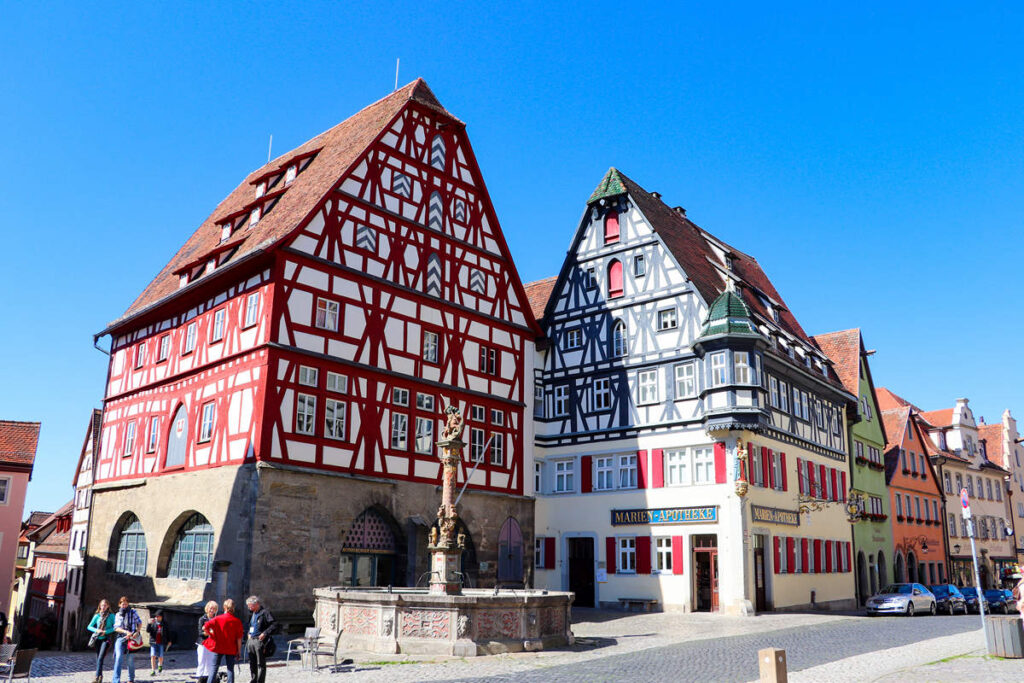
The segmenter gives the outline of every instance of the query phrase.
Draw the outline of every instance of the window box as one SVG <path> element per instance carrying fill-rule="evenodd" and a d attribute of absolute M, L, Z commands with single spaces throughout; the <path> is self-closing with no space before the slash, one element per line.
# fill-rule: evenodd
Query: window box
<path fill-rule="evenodd" d="M 903 474 L 906 475 L 910 473 L 910 470 L 907 468 L 903 468 L 902 471 Z"/>
<path fill-rule="evenodd" d="M 905 520 L 905 517 L 902 515 L 897 515 L 897 516 L 896 520 L 901 522 Z"/>
<path fill-rule="evenodd" d="M 870 465 L 870 461 L 867 458 L 863 457 L 857 457 L 856 456 L 855 461 L 858 465 Z"/>
<path fill-rule="evenodd" d="M 868 465 L 871 468 L 880 471 L 884 471 L 885 467 L 884 463 L 869 462 Z"/>

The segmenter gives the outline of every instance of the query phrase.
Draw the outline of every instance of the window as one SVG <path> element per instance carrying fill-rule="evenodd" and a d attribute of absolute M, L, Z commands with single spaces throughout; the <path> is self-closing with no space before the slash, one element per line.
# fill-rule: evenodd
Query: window
<path fill-rule="evenodd" d="M 1002 483 L 998 481 L 994 487 L 995 492 L 996 500 L 1000 502 L 1002 501 Z"/>
<path fill-rule="evenodd" d="M 416 425 L 415 449 L 417 453 L 426 454 L 432 454 L 434 445 L 434 420 L 430 418 L 416 417 L 415 425 Z"/>
<path fill-rule="evenodd" d="M 689 466 L 689 459 L 687 451 L 680 449 L 681 450 L 665 451 L 665 467 L 668 486 L 690 485 Z"/>
<path fill-rule="evenodd" d="M 619 241 L 620 232 L 619 225 L 619 217 L 617 211 L 610 211 L 605 215 L 604 228 L 604 238 L 605 244 L 614 243 Z"/>
<path fill-rule="evenodd" d="M 142 368 L 145 362 L 145 342 L 141 342 L 136 345 L 135 350 L 135 363 L 134 368 L 138 369 Z"/>
<path fill-rule="evenodd" d="M 555 492 L 561 493 L 574 491 L 574 464 L 572 460 L 555 461 Z"/>
<path fill-rule="evenodd" d="M 800 397 L 800 392 L 798 388 L 793 387 L 792 391 L 793 403 L 793 414 L 798 417 L 802 417 Z"/>
<path fill-rule="evenodd" d="M 159 338 L 158 349 L 158 355 L 157 362 L 165 361 L 169 357 L 170 345 L 170 334 L 164 334 Z"/>
<path fill-rule="evenodd" d="M 950 473 L 948 471 L 944 473 L 944 489 L 947 494 L 952 493 L 952 489 Z"/>
<path fill-rule="evenodd" d="M 607 378 L 600 378 L 593 381 L 593 410 L 606 410 L 610 408 L 610 380 Z"/>
<path fill-rule="evenodd" d="M 779 407 L 778 380 L 774 377 L 769 377 L 770 399 L 770 405 L 773 407 Z"/>
<path fill-rule="evenodd" d="M 201 515 L 195 513 L 183 525 L 175 540 L 168 569 L 168 577 L 186 580 L 210 580 L 214 545 L 214 534 L 212 525 Z"/>
<path fill-rule="evenodd" d="M 554 416 L 566 416 L 568 413 L 568 385 L 561 385 L 554 388 Z"/>
<path fill-rule="evenodd" d="M 417 393 L 416 405 L 417 409 L 429 412 L 433 412 L 435 407 L 434 397 L 432 395 L 421 393 Z"/>
<path fill-rule="evenodd" d="M 127 423 L 124 444 L 123 456 L 128 456 L 132 455 L 134 450 L 134 445 L 136 433 L 136 423 L 134 420 Z"/>
<path fill-rule="evenodd" d="M 318 297 L 317 302 L 315 321 L 315 327 L 332 331 L 337 331 L 338 327 L 339 309 L 339 303 Z"/>
<path fill-rule="evenodd" d="M 223 242 L 230 238 L 233 228 L 233 222 L 229 222 L 221 225 L 221 230 L 220 241 Z"/>
<path fill-rule="evenodd" d="M 969 496 L 972 497 L 974 496 L 974 488 L 973 479 L 969 474 L 966 478 L 966 486 Z"/>
<path fill-rule="evenodd" d="M 297 169 L 296 165 L 292 165 L 287 168 L 285 178 L 285 186 L 289 185 L 295 180 L 297 173 Z"/>
<path fill-rule="evenodd" d="M 749 358 L 749 352 L 734 352 L 734 369 L 735 383 L 740 384 L 749 384 L 751 380 L 751 376 Z"/>
<path fill-rule="evenodd" d="M 318 379 L 318 369 L 312 367 L 299 365 L 298 382 L 301 385 L 317 387 Z"/>
<path fill-rule="evenodd" d="M 993 500 L 992 481 L 986 478 L 986 495 L 989 500 Z"/>
<path fill-rule="evenodd" d="M 788 386 L 786 382 L 779 380 L 779 393 L 780 409 L 784 412 L 789 412 L 788 397 Z"/>
<path fill-rule="evenodd" d="M 261 213 L 259 207 L 255 207 L 250 213 L 250 217 L 249 221 L 250 227 L 257 225 L 260 219 Z"/>
<path fill-rule="evenodd" d="M 215 417 L 215 402 L 210 401 L 202 406 L 200 427 L 199 434 L 199 442 L 209 441 L 212 437 L 212 433 Z"/>
<path fill-rule="evenodd" d="M 478 405 L 473 405 L 470 410 L 471 419 L 475 422 L 482 423 L 485 419 L 485 407 Z"/>
<path fill-rule="evenodd" d="M 925 457 L 923 454 L 919 454 L 919 472 L 922 478 L 926 476 L 927 471 L 925 462 Z"/>
<path fill-rule="evenodd" d="M 504 426 L 505 421 L 504 419 L 505 415 L 504 412 L 496 409 L 491 409 L 491 423 L 496 426 Z"/>
<path fill-rule="evenodd" d="M 961 474 L 956 474 L 956 493 L 963 489 L 963 482 Z"/>
<path fill-rule="evenodd" d="M 496 349 L 487 347 L 480 345 L 479 372 L 490 375 L 498 375 L 498 355 Z"/>
<path fill-rule="evenodd" d="M 921 502 L 919 497 L 915 497 L 914 502 L 915 500 L 916 520 L 923 520 L 921 509 Z"/>
<path fill-rule="evenodd" d="M 568 350 L 577 349 L 582 347 L 582 332 L 580 328 L 576 327 L 565 330 L 564 348 Z"/>
<path fill-rule="evenodd" d="M 611 338 L 612 343 L 611 354 L 614 357 L 621 357 L 627 355 L 626 340 L 626 333 L 624 321 L 618 320 L 613 323 Z"/>
<path fill-rule="evenodd" d="M 191 353 L 195 349 L 197 334 L 197 322 L 192 322 L 187 326 L 183 349 L 182 352 L 183 355 Z"/>
<path fill-rule="evenodd" d="M 715 482 L 714 461 L 713 451 L 711 447 L 693 448 L 693 484 L 710 484 Z"/>
<path fill-rule="evenodd" d="M 147 452 L 151 453 L 156 451 L 159 430 L 159 418 L 154 416 L 150 418 L 150 421 L 147 446 Z"/>
<path fill-rule="evenodd" d="M 146 575 L 147 550 L 145 538 L 142 526 L 135 514 L 130 514 L 123 524 L 119 535 L 117 556 L 115 566 L 115 572 L 132 575 L 141 576 Z"/>
<path fill-rule="evenodd" d="M 434 364 L 438 363 L 438 355 L 439 337 L 438 333 L 429 331 L 424 331 L 423 336 L 423 361 Z"/>
<path fill-rule="evenodd" d="M 534 562 L 535 568 L 539 568 L 542 569 L 546 567 L 544 551 L 545 537 L 537 536 L 535 539 L 535 555 Z"/>
<path fill-rule="evenodd" d="M 408 415 L 397 413 L 392 413 L 392 420 L 390 445 L 392 449 L 399 450 L 407 450 Z"/>
<path fill-rule="evenodd" d="M 646 275 L 646 269 L 645 258 L 643 254 L 634 255 L 633 262 L 633 271 L 635 277 L 642 277 Z"/>
<path fill-rule="evenodd" d="M 803 419 L 809 421 L 810 419 L 809 402 L 807 393 L 802 391 L 801 393 L 802 413 Z"/>
<path fill-rule="evenodd" d="M 956 525 L 956 518 L 955 514 L 951 513 L 948 516 L 948 527 L 950 536 L 957 536 Z"/>
<path fill-rule="evenodd" d="M 542 463 L 538 462 L 535 462 L 534 469 L 535 488 L 533 489 L 538 493 L 542 491 Z"/>
<path fill-rule="evenodd" d="M 824 419 L 822 407 L 822 404 L 820 400 L 815 400 L 815 405 L 816 423 L 819 429 L 824 427 Z"/>
<path fill-rule="evenodd" d="M 595 490 L 609 490 L 614 488 L 613 471 L 613 457 L 599 457 L 595 458 Z"/>
<path fill-rule="evenodd" d="M 932 507 L 932 518 L 937 524 L 940 520 L 940 517 L 939 517 L 937 501 L 933 500 L 931 501 Z"/>
<path fill-rule="evenodd" d="M 724 351 L 712 353 L 710 358 L 711 362 L 711 382 L 712 386 L 720 386 L 726 384 L 727 380 L 726 365 L 726 355 Z"/>
<path fill-rule="evenodd" d="M 483 462 L 485 454 L 485 433 L 483 429 L 473 428 L 471 431 L 471 458 L 473 462 Z"/>
<path fill-rule="evenodd" d="M 331 399 L 327 399 L 325 403 L 325 429 L 324 433 L 327 438 L 342 440 L 345 439 L 346 411 L 346 402 Z"/>
<path fill-rule="evenodd" d="M 583 277 L 584 287 L 589 290 L 597 287 L 596 271 L 594 267 L 588 267 L 583 272 Z"/>
<path fill-rule="evenodd" d="M 248 295 L 246 301 L 246 305 L 244 322 L 243 327 L 250 327 L 257 324 L 258 320 L 260 298 L 260 294 L 258 292 Z"/>
<path fill-rule="evenodd" d="M 658 316 L 658 327 L 659 331 L 663 331 L 672 329 L 676 329 L 678 325 L 677 312 L 675 308 L 668 309 L 659 311 Z"/>
<path fill-rule="evenodd" d="M 406 407 L 409 405 L 409 392 L 407 389 L 399 388 L 393 388 L 392 393 L 392 403 L 397 406 Z"/>
<path fill-rule="evenodd" d="M 492 433 L 491 456 L 491 464 L 497 466 L 504 466 L 504 435 L 500 433 Z"/>
<path fill-rule="evenodd" d="M 622 297 L 624 293 L 622 265 L 620 261 L 616 260 L 612 260 L 608 267 L 608 298 L 617 298 Z"/>
<path fill-rule="evenodd" d="M 326 384 L 327 391 L 344 394 L 347 393 L 347 376 L 332 372 L 327 372 L 327 379 Z"/>
<path fill-rule="evenodd" d="M 219 341 L 223 338 L 224 329 L 225 311 L 223 307 L 214 312 L 210 341 L 211 343 Z"/>
<path fill-rule="evenodd" d="M 693 362 L 688 362 L 676 365 L 674 369 L 676 386 L 676 399 L 691 397 L 696 394 L 695 371 L 695 366 Z"/>
<path fill-rule="evenodd" d="M 314 434 L 315 430 L 315 411 L 316 397 L 311 395 L 299 393 L 297 397 L 297 404 L 295 429 L 296 433 L 310 435 Z"/>
<path fill-rule="evenodd" d="M 394 193 L 405 198 L 410 198 L 412 191 L 412 182 L 409 176 L 400 172 L 393 172 L 392 179 L 391 188 Z"/>
<path fill-rule="evenodd" d="M 656 554 L 655 567 L 656 572 L 672 573 L 672 541 L 671 537 L 657 537 L 655 540 L 655 550 Z"/>
<path fill-rule="evenodd" d="M 619 558 L 617 572 L 622 573 L 635 573 L 636 569 L 636 541 L 635 537 L 622 537 L 618 538 Z"/>
<path fill-rule="evenodd" d="M 542 385 L 535 385 L 534 390 L 534 417 L 539 418 L 544 418 L 544 390 Z"/>
<path fill-rule="evenodd" d="M 638 372 L 638 404 L 647 404 L 656 403 L 658 399 L 657 370 L 649 370 Z"/>
<path fill-rule="evenodd" d="M 637 486 L 637 455 L 624 455 L 619 457 L 619 480 L 618 484 L 619 488 L 628 489 L 635 489 Z"/>

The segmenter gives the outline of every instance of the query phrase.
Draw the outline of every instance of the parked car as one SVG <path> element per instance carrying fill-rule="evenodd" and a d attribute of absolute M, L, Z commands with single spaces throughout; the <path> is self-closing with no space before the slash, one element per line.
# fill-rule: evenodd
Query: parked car
<path fill-rule="evenodd" d="M 938 612 L 953 615 L 959 612 L 967 614 L 967 607 L 965 599 L 963 595 L 957 587 L 951 584 L 930 585 L 929 589 L 935 597 L 937 610 Z"/>
<path fill-rule="evenodd" d="M 979 609 L 978 600 L 979 598 L 977 589 L 974 587 L 964 587 L 960 589 L 964 597 L 968 611 L 974 613 L 978 613 Z M 990 607 L 984 595 L 982 595 L 981 600 L 986 613 L 990 613 Z"/>
<path fill-rule="evenodd" d="M 936 602 L 935 597 L 924 585 L 917 583 L 899 583 L 888 585 L 877 594 L 868 599 L 866 605 L 867 615 L 872 616 L 879 614 L 905 614 L 910 617 L 917 613 L 923 613 L 936 614 Z"/>
<path fill-rule="evenodd" d="M 1008 614 L 1007 600 L 1006 596 L 1001 589 L 985 589 L 983 592 L 986 600 L 991 609 L 991 613 L 997 613 Z"/>
<path fill-rule="evenodd" d="M 1015 598 L 1013 596 L 1013 592 L 1011 589 L 1007 589 L 1003 588 L 1005 589 L 1001 589 L 1005 597 L 1008 612 L 1019 613 L 1019 612 Z"/>

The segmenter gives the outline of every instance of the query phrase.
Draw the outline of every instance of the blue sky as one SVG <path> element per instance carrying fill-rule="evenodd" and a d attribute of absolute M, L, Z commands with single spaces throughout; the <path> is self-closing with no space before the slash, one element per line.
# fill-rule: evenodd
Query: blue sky
<path fill-rule="evenodd" d="M 160 3 L 17 3 L 0 0 L 0 165 L 0 225 L 5 255 L 0 273 L 0 418 L 42 421 L 42 436 L 26 509 L 54 509 L 71 497 L 71 480 L 91 409 L 101 404 L 107 357 L 92 348 L 92 335 L 121 313 L 216 205 L 248 172 L 265 162 L 271 133 L 276 154 L 292 148 L 391 91 L 398 57 L 402 84 L 422 75 L 448 110 L 464 120 L 520 274 L 527 281 L 556 273 L 590 192 L 612 164 L 720 237 L 757 258 L 809 334 L 861 326 L 871 349 L 875 379 L 927 409 L 949 407 L 962 395 L 991 423 L 1007 407 L 1024 416 L 1017 390 L 1024 382 L 1019 356 L 1022 240 L 1019 199 L 1024 193 L 1024 89 L 1021 76 L 1022 8 L 1009 4 L 977 8 L 953 4 L 697 3 L 538 3 L 334 3 L 268 4 Z"/>

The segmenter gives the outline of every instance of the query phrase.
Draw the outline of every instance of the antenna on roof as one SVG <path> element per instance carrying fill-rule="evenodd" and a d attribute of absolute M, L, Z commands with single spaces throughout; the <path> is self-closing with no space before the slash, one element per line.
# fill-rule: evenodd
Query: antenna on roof
<path fill-rule="evenodd" d="M 271 160 L 272 150 L 272 139 L 273 137 L 271 133 L 268 145 L 268 152 L 267 162 L 268 164 Z"/>
<path fill-rule="evenodd" d="M 396 65 L 395 80 L 394 91 L 397 91 L 398 87 L 399 71 L 400 62 L 400 58 L 396 58 Z"/>

